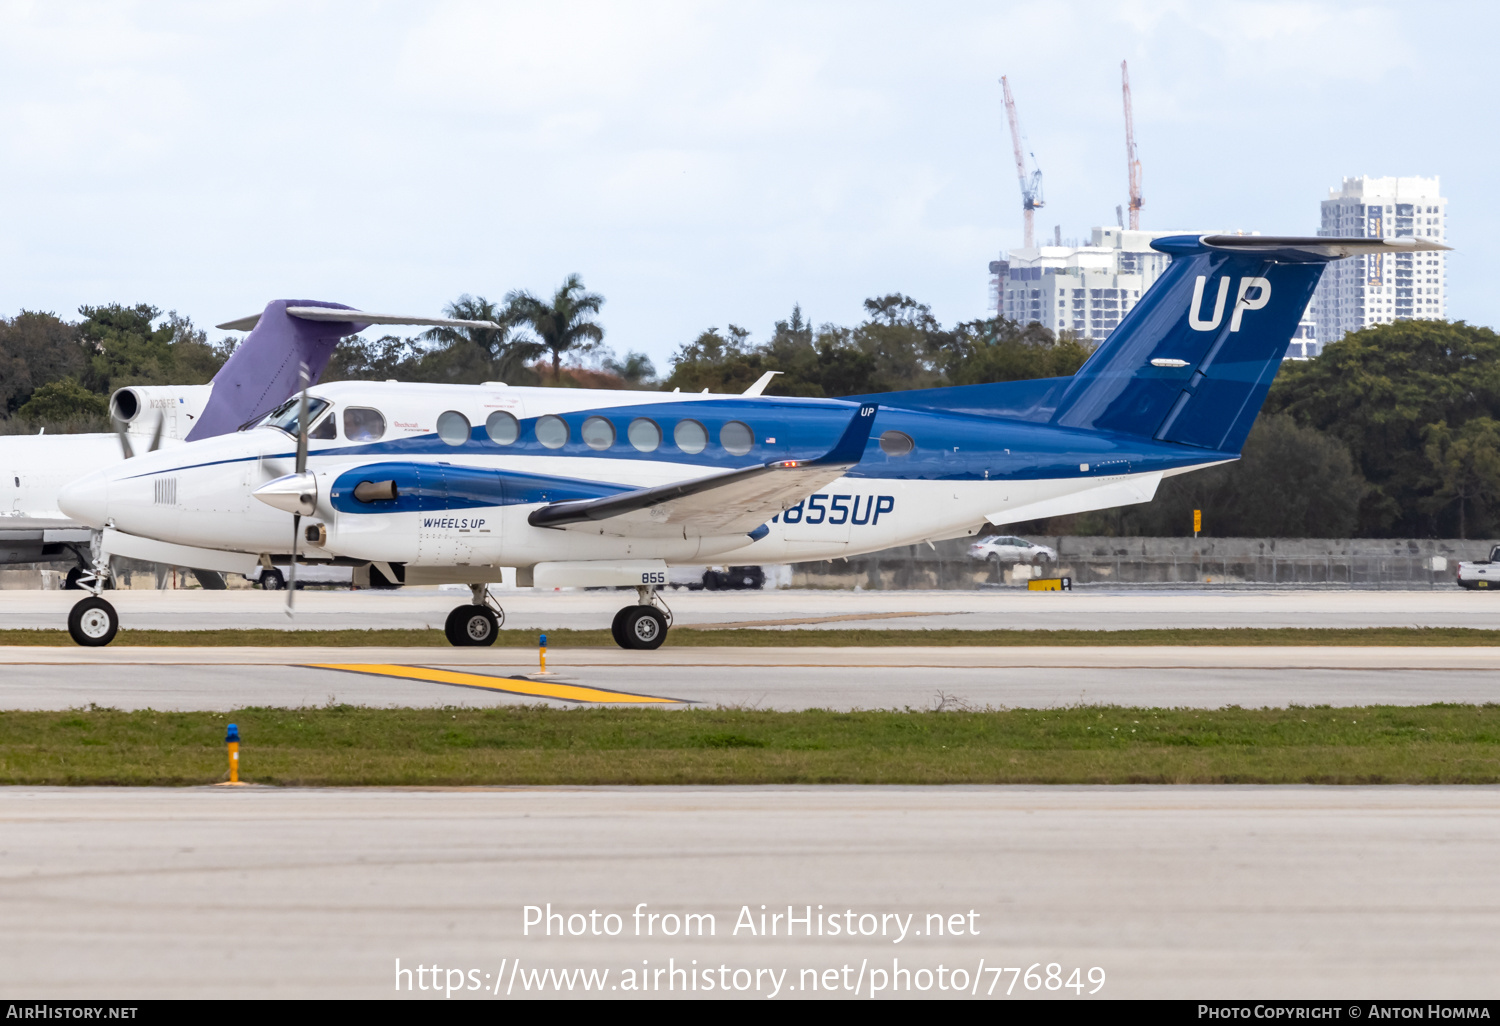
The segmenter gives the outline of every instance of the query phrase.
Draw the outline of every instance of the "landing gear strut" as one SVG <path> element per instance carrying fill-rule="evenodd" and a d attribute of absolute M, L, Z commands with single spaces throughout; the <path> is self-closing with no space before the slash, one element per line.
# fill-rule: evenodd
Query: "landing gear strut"
<path fill-rule="evenodd" d="M 489 593 L 486 584 L 470 584 L 473 604 L 456 607 L 449 613 L 445 625 L 445 635 L 450 644 L 460 647 L 483 646 L 493 645 L 504 620 L 504 611 Z"/>
<path fill-rule="evenodd" d="M 639 604 L 622 608 L 615 616 L 611 628 L 612 635 L 617 645 L 624 649 L 653 650 L 660 647 L 665 640 L 672 618 L 670 610 L 652 586 L 638 586 Z"/>
<path fill-rule="evenodd" d="M 101 597 L 101 592 L 112 584 L 108 557 L 101 552 L 98 543 L 100 536 L 97 532 L 94 537 L 92 567 L 81 572 L 75 579 L 71 573 L 69 577 L 77 586 L 93 593 L 74 605 L 68 617 L 68 632 L 76 644 L 88 647 L 99 647 L 107 645 L 114 639 L 119 627 L 118 614 L 112 605 Z"/>

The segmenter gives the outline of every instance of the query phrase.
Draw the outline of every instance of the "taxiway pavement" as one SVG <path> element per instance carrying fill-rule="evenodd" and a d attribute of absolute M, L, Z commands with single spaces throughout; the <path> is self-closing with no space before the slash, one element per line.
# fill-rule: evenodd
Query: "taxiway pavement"
<path fill-rule="evenodd" d="M 223 711 L 250 706 L 302 707 L 338 703 L 383 707 L 481 706 L 584 701 L 638 705 L 658 697 L 671 704 L 788 709 L 930 708 L 936 706 L 1045 708 L 1082 704 L 1209 708 L 1500 702 L 1500 660 L 1492 647 L 1130 647 L 664 648 L 653 653 L 584 648 L 551 650 L 548 676 L 539 675 L 535 652 L 523 649 L 379 648 L 59 648 L 0 647 L 0 709 L 62 709 L 86 706 Z"/>
<path fill-rule="evenodd" d="M 1339 590 L 1078 590 L 1066 593 L 1029 592 L 1021 589 L 958 592 L 828 591 L 797 589 L 751 592 L 663 592 L 681 626 L 758 626 L 767 629 L 924 628 L 1029 630 L 1251 627 L 1500 627 L 1500 598 L 1485 592 L 1471 592 L 1455 587 L 1409 591 Z M 306 591 L 298 594 L 296 619 L 288 620 L 283 612 L 285 594 L 250 591 L 125 591 L 109 593 L 125 629 L 194 630 L 241 627 L 284 630 L 441 627 L 451 608 L 468 602 L 468 589 L 413 588 L 396 591 Z M 627 591 L 497 589 L 494 594 L 508 612 L 505 627 L 539 631 L 607 628 L 615 610 L 635 600 Z M 79 592 L 0 591 L 0 628 L 62 628 Z"/>
<path fill-rule="evenodd" d="M 396 997 L 397 967 L 458 969 L 485 989 L 453 997 L 523 998 L 532 970 L 608 969 L 603 994 L 615 997 L 625 969 L 744 969 L 762 985 L 739 994 L 767 999 L 771 982 L 756 969 L 785 970 L 779 997 L 854 996 L 849 990 L 809 990 L 813 978 L 869 993 L 873 969 L 928 970 L 929 997 L 961 996 L 935 989 L 933 970 L 963 968 L 970 984 L 980 966 L 1104 969 L 1103 998 L 1490 998 L 1500 948 L 1500 884 L 1492 859 L 1500 843 L 1500 789 L 1489 787 L 1221 787 L 763 787 L 449 790 L 0 789 L 1 993 L 62 998 Z M 911 916 L 909 936 L 771 937 L 733 931 L 743 907 L 758 920 L 760 909 Z M 523 936 L 524 906 L 549 904 L 560 914 L 618 913 L 622 936 Z M 712 913 L 713 937 L 631 936 L 632 913 L 643 902 L 647 913 Z M 929 915 L 961 916 L 962 936 L 932 931 Z M 1070 989 L 1029 993 L 1018 981 L 1015 995 L 1080 1001 Z M 444 1001 L 430 989 L 399 996 Z"/>

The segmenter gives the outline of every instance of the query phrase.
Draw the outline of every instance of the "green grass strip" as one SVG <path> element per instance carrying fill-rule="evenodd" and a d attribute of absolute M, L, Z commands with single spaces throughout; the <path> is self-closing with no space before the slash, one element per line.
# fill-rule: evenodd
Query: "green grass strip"
<path fill-rule="evenodd" d="M 1500 646 L 1500 631 L 1468 628 L 1246 628 L 1109 630 L 809 629 L 705 629 L 682 627 L 670 630 L 666 644 L 673 647 L 818 647 L 969 646 Z M 440 629 L 318 630 L 222 629 L 218 630 L 122 630 L 112 644 L 116 647 L 213 646 L 449 647 Z M 63 630 L 0 629 L 0 646 L 73 646 Z M 548 630 L 548 648 L 614 647 L 608 630 Z M 536 648 L 537 631 L 501 630 L 496 646 Z"/>
<path fill-rule="evenodd" d="M 225 723 L 239 724 L 243 780 L 274 785 L 359 786 L 733 784 L 1086 784 L 1171 783 L 1472 784 L 1500 782 L 1500 705 L 1416 707 L 1241 709 L 1208 710 L 1083 707 L 1049 710 L 958 711 L 782 712 L 734 709 L 665 710 L 529 707 L 477 709 L 249 708 L 226 714 L 107 710 L 0 713 L 0 785 L 195 785 L 226 779 Z"/>

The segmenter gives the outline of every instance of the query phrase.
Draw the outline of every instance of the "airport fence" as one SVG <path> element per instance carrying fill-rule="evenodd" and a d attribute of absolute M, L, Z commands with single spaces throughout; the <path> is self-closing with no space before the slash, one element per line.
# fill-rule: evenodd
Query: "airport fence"
<path fill-rule="evenodd" d="M 1069 576 L 1076 587 L 1125 586 L 1129 587 L 1398 589 L 1454 587 L 1454 563 L 1485 558 L 1493 542 L 1446 539 L 1322 539 L 1030 537 L 1026 540 L 1056 549 L 1058 560 L 1033 567 L 981 562 L 968 556 L 971 539 L 899 547 L 842 560 L 802 563 L 792 566 L 792 587 L 876 590 L 977 590 L 1009 586 L 1022 587 L 1034 576 Z"/>

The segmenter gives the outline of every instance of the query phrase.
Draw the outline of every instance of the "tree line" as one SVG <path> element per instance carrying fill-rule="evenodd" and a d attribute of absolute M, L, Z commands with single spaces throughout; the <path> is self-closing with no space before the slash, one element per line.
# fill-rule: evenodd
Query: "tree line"
<path fill-rule="evenodd" d="M 1462 322 L 1408 321 L 1364 329 L 1327 346 L 1319 359 L 1285 363 L 1237 463 L 1167 479 L 1149 504 L 1008 527 L 1018 533 L 1172 536 L 1192 533 L 1192 510 L 1203 510 L 1204 533 L 1212 536 L 1399 537 L 1490 537 L 1500 534 L 1500 335 Z M 927 305 L 898 293 L 865 300 L 863 319 L 855 325 L 812 324 L 797 305 L 760 340 L 740 326 L 711 327 L 678 346 L 662 376 L 643 353 L 614 354 L 598 318 L 604 300 L 573 275 L 548 297 L 515 290 L 498 302 L 465 294 L 444 308 L 451 318 L 494 321 L 498 329 L 435 328 L 420 335 L 344 339 L 323 379 L 387 379 L 463 383 L 497 380 L 526 385 L 740 392 L 768 371 L 778 371 L 766 394 L 827 397 L 1071 375 L 1093 351 L 1090 341 L 994 317 L 942 326 Z M 107 394 L 129 384 L 195 384 L 208 382 L 239 341 L 232 336 L 213 343 L 187 318 L 146 305 L 81 306 L 76 323 L 35 311 L 0 320 L 0 430 L 103 429 Z"/>

